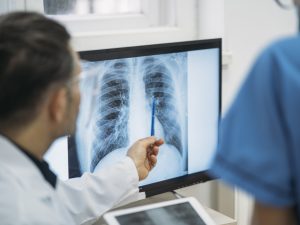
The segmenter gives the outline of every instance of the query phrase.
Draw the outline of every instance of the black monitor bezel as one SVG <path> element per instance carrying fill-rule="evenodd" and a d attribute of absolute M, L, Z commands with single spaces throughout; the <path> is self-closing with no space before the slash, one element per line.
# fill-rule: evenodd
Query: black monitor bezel
<path fill-rule="evenodd" d="M 81 51 L 78 52 L 81 59 L 91 61 L 98 61 L 133 57 L 146 56 L 148 55 L 163 54 L 196 50 L 218 48 L 219 50 L 219 116 L 218 114 L 219 121 L 221 116 L 222 98 L 222 39 L 218 38 L 212 39 L 178 42 L 148 45 L 129 47 L 97 50 Z M 151 184 L 145 185 L 140 187 L 140 192 L 145 192 L 147 197 L 159 194 L 177 189 L 196 184 L 208 181 L 214 179 L 209 176 L 208 170 L 196 173 L 190 174 Z"/>

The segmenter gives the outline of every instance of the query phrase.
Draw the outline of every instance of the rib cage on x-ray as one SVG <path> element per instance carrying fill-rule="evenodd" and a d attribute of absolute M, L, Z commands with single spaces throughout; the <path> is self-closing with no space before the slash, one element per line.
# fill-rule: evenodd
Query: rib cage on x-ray
<path fill-rule="evenodd" d="M 171 150 L 174 154 L 178 153 L 184 168 L 187 166 L 187 152 L 186 133 L 187 129 L 186 110 L 186 79 L 187 65 L 186 54 L 182 53 L 178 54 L 169 54 L 154 56 L 147 56 L 134 58 L 110 60 L 98 62 L 83 62 L 83 71 L 99 74 L 96 78 L 88 82 L 81 88 L 82 94 L 81 108 L 77 124 L 78 128 L 76 132 L 77 153 L 79 157 L 80 167 L 82 172 L 89 171 L 93 172 L 101 160 L 103 160 L 109 153 L 114 152 L 113 157 L 118 153 L 126 151 L 130 144 L 137 140 L 134 137 L 141 138 L 149 136 L 150 130 L 152 97 L 156 98 L 156 109 L 155 116 L 158 123 L 155 123 L 155 134 L 164 139 L 166 143 L 165 148 L 173 146 L 176 153 Z M 90 98 L 94 84 L 98 87 L 96 93 Z M 94 105 L 90 113 L 88 109 L 90 105 Z M 140 114 L 135 114 L 138 107 Z M 139 128 L 141 124 L 144 128 Z"/>
<path fill-rule="evenodd" d="M 182 150 L 181 128 L 178 119 L 178 107 L 175 96 L 174 82 L 173 77 L 174 76 L 168 68 L 165 62 L 158 57 L 146 57 L 142 62 L 143 73 L 143 78 L 145 85 L 145 90 L 147 99 L 150 105 L 152 104 L 152 97 L 156 98 L 156 116 L 160 122 L 163 128 L 166 143 L 172 145 L 182 154 Z"/>
<path fill-rule="evenodd" d="M 93 171 L 101 159 L 113 150 L 128 146 L 128 128 L 127 130 L 128 123 L 129 91 L 128 75 L 130 68 L 126 60 L 115 60 L 107 63 L 105 66 L 107 71 L 103 75 L 101 82 L 100 94 L 97 98 L 97 114 L 95 130 L 95 138 L 92 147 L 92 159 L 90 169 Z"/>

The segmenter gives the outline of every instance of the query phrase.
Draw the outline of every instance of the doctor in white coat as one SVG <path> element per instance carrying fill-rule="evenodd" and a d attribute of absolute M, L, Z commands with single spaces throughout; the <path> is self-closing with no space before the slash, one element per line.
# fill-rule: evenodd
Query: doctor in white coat
<path fill-rule="evenodd" d="M 54 21 L 39 14 L 33 13 L 18 12 L 0 16 L 0 225 L 14 224 L 23 225 L 63 224 L 67 225 L 78 224 L 91 224 L 106 211 L 121 203 L 138 199 L 138 181 L 144 179 L 156 164 L 159 147 L 164 142 L 153 137 L 146 138 L 138 141 L 128 150 L 127 157 L 116 164 L 101 171 L 101 173 L 85 174 L 82 177 L 61 182 L 49 168 L 43 157 L 52 142 L 57 138 L 74 132 L 76 119 L 80 102 L 79 83 L 79 76 L 81 72 L 78 57 L 70 45 L 70 36 L 63 26 Z"/>

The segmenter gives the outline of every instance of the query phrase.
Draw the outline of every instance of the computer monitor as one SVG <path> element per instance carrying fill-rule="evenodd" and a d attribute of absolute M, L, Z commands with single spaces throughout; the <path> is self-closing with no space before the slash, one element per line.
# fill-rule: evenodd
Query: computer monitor
<path fill-rule="evenodd" d="M 80 111 L 77 122 L 76 134 L 68 138 L 69 177 L 78 177 L 84 172 L 94 172 L 114 164 L 125 156 L 129 147 L 137 140 L 154 134 L 157 138 L 163 138 L 165 143 L 160 149 L 157 165 L 145 180 L 140 182 L 140 190 L 145 191 L 147 196 L 158 194 L 212 179 L 207 174 L 210 164 L 215 152 L 218 140 L 218 128 L 221 106 L 221 39 L 204 40 L 111 49 L 78 52 L 82 61 L 82 72 L 94 73 L 98 75 L 83 83 L 80 88 L 82 93 Z"/>

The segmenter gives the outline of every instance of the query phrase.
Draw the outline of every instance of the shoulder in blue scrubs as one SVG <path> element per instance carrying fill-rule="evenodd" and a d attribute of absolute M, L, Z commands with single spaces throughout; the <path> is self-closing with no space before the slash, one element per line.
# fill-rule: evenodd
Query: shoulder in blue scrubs
<path fill-rule="evenodd" d="M 295 206 L 297 210 L 298 218 L 300 218 L 300 37 L 295 37 L 274 43 L 262 53 L 255 63 L 232 106 L 221 123 L 219 148 L 212 166 L 212 174 L 243 189 L 253 195 L 258 201 L 278 207 Z"/>

